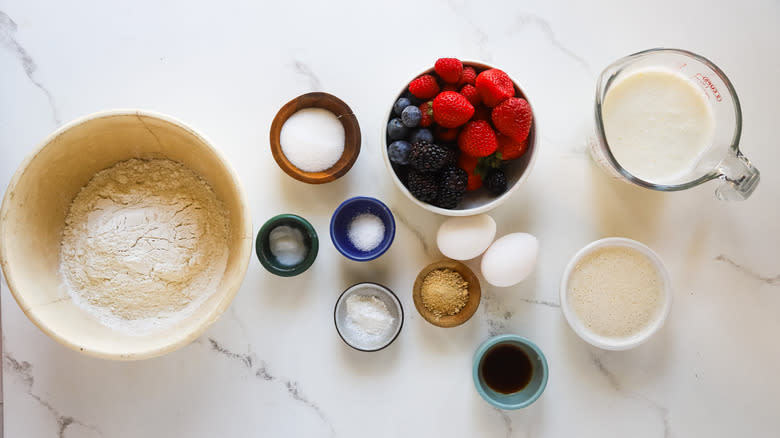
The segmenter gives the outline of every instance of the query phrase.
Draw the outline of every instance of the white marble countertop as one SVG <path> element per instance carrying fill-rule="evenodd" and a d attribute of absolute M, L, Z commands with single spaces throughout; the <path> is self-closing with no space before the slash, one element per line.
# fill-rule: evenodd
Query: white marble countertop
<path fill-rule="evenodd" d="M 306 274 L 290 279 L 274 278 L 253 257 L 244 283 L 230 309 L 196 342 L 164 357 L 138 362 L 111 362 L 80 355 L 52 341 L 30 323 L 2 284 L 5 437 L 271 436 L 698 437 L 777 437 L 780 429 L 780 198 L 780 151 L 777 132 L 780 96 L 780 5 L 776 1 L 716 2 L 496 2 L 364 2 L 332 3 L 227 1 L 41 2 L 0 1 L 0 186 L 3 192 L 15 168 L 40 140 L 62 123 L 94 111 L 113 108 L 145 108 L 176 116 L 205 133 L 226 153 L 246 187 L 256 231 L 265 220 L 283 211 L 301 214 L 312 222 L 322 238 L 319 259 Z M 538 270 L 519 286 L 503 289 L 483 286 L 483 303 L 474 318 L 460 328 L 440 329 L 427 324 L 414 310 L 410 288 L 420 267 L 441 257 L 432 237 L 442 218 L 423 211 L 404 198 L 385 175 L 378 144 L 384 115 L 395 91 L 412 75 L 442 55 L 483 60 L 501 67 L 522 83 L 536 108 L 540 155 L 528 182 L 506 204 L 493 212 L 500 235 L 521 230 L 540 237 L 541 250 Z M 743 150 L 762 172 L 762 181 L 751 200 L 725 204 L 713 198 L 714 183 L 681 193 L 664 194 L 635 188 L 608 178 L 586 156 L 596 76 L 609 62 L 635 51 L 658 46 L 685 48 L 709 57 L 727 73 L 737 88 L 744 112 Z M 558 280 L 568 259 L 584 244 L 604 236 L 624 236 L 643 241 L 657 251 L 669 267 L 675 288 L 673 310 L 665 328 L 646 344 L 630 352 L 604 352 L 588 346 L 569 329 L 558 307 Z M 277 169 L 268 146 L 268 129 L 276 110 L 291 98 L 315 89 L 341 96 L 356 112 L 363 131 L 363 150 L 354 168 L 338 182 L 314 187 L 293 180 Z M 478 344 L 494 333 L 518 333 L 535 341 L 546 353 L 550 366 L 549 386 L 539 401 L 523 411 L 501 412 L 484 403 L 471 385 L 471 359 Z M 340 292 L 357 281 L 379 281 L 398 293 L 408 316 L 398 340 L 384 351 L 369 354 L 353 351 L 342 343 L 333 326 L 333 306 Z M 395 242 L 388 253 L 374 262 L 358 263 L 344 259 L 328 241 L 328 216 L 343 199 L 357 194 L 379 197 L 391 206 L 399 223 Z"/>

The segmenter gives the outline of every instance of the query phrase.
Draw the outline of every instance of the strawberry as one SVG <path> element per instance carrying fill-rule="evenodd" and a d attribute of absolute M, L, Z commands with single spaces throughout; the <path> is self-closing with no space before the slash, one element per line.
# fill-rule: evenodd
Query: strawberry
<path fill-rule="evenodd" d="M 476 80 L 477 75 L 475 70 L 471 67 L 464 67 L 459 80 L 458 81 L 458 85 L 462 86 L 467 84 L 474 85 Z"/>
<path fill-rule="evenodd" d="M 461 154 L 458 161 L 458 167 L 466 171 L 468 176 L 467 187 L 467 191 L 471 191 L 476 190 L 482 186 L 482 178 L 476 171 L 477 165 L 479 159 L 465 154 Z"/>
<path fill-rule="evenodd" d="M 433 102 L 433 116 L 436 123 L 446 128 L 454 128 L 462 125 L 468 121 L 474 113 L 474 108 L 464 96 L 456 92 L 450 91 L 446 91 L 437 95 Z"/>
<path fill-rule="evenodd" d="M 478 120 L 491 121 L 491 113 L 490 109 L 481 104 L 475 106 L 475 113 L 472 120 Z"/>
<path fill-rule="evenodd" d="M 439 86 L 436 80 L 432 75 L 427 74 L 419 77 L 410 82 L 408 89 L 415 97 L 422 99 L 428 99 L 434 97 L 439 91 Z"/>
<path fill-rule="evenodd" d="M 455 58 L 440 58 L 435 63 L 435 71 L 445 82 L 454 84 L 458 82 L 463 68 L 461 61 Z"/>
<path fill-rule="evenodd" d="M 481 97 L 483 102 L 489 107 L 494 107 L 507 98 L 514 96 L 514 86 L 508 75 L 503 71 L 496 69 L 489 69 L 481 73 L 477 76 L 475 86 Z"/>
<path fill-rule="evenodd" d="M 475 157 L 482 157 L 490 155 L 496 151 L 498 145 L 495 133 L 487 121 L 478 120 L 469 122 L 461 131 L 458 138 L 458 147 L 465 153 Z"/>
<path fill-rule="evenodd" d="M 480 97 L 475 87 L 467 84 L 460 90 L 460 94 L 462 94 L 471 104 L 475 106 L 481 103 Z"/>
<path fill-rule="evenodd" d="M 437 125 L 434 130 L 434 137 L 438 140 L 442 142 L 451 142 L 456 140 L 459 132 L 459 128 L 446 128 Z"/>
<path fill-rule="evenodd" d="M 527 139 L 530 131 L 533 118 L 531 107 L 525 99 L 512 97 L 504 101 L 495 107 L 492 111 L 491 118 L 496 129 L 501 133 L 510 137 L 516 141 L 521 142 Z"/>
<path fill-rule="evenodd" d="M 501 154 L 501 160 L 511 160 L 520 157 L 526 152 L 528 145 L 528 137 L 523 141 L 519 142 L 508 136 L 501 133 L 496 134 L 498 145 L 497 151 Z"/>
<path fill-rule="evenodd" d="M 428 101 L 420 105 L 419 108 L 421 112 L 421 116 L 420 127 L 426 127 L 430 126 L 433 122 L 433 116 L 432 101 Z"/>
<path fill-rule="evenodd" d="M 458 91 L 458 88 L 456 84 L 449 83 L 445 83 L 441 88 L 441 91 Z"/>

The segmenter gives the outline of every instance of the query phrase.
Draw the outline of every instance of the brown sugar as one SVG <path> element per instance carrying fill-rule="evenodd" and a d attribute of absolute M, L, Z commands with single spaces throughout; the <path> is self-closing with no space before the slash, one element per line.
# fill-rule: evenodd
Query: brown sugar
<path fill-rule="evenodd" d="M 457 272 L 451 269 L 445 268 L 441 268 L 432 271 L 426 275 L 423 281 L 421 289 L 421 296 L 424 307 L 437 317 L 454 315 L 461 311 L 463 307 L 467 304 L 469 298 L 468 287 L 468 282 Z"/>

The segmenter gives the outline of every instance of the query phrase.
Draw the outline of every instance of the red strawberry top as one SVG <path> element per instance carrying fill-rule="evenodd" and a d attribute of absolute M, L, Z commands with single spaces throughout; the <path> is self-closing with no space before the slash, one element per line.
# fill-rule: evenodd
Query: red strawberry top
<path fill-rule="evenodd" d="M 514 86 L 508 75 L 504 72 L 498 69 L 489 69 L 479 74 L 476 79 L 476 88 L 482 98 L 482 101 L 489 107 L 494 107 L 507 98 L 514 96 Z"/>
<path fill-rule="evenodd" d="M 474 85 L 476 81 L 476 76 L 477 76 L 476 72 L 474 68 L 469 66 L 464 67 L 459 80 L 458 85 L 462 86 L 467 84 Z"/>
<path fill-rule="evenodd" d="M 416 97 L 422 99 L 427 99 L 432 98 L 439 93 L 439 86 L 435 78 L 431 75 L 425 74 L 413 80 L 409 85 L 408 90 Z"/>
<path fill-rule="evenodd" d="M 475 157 L 484 157 L 490 155 L 496 151 L 498 145 L 495 133 L 487 121 L 478 120 L 469 122 L 461 131 L 458 138 L 458 145 L 462 152 Z"/>
<path fill-rule="evenodd" d="M 433 124 L 433 118 L 432 101 L 422 103 L 419 107 L 421 112 L 421 116 L 420 127 L 428 127 Z"/>
<path fill-rule="evenodd" d="M 516 141 L 521 142 L 527 139 L 531 128 L 533 117 L 530 105 L 525 99 L 512 97 L 505 100 L 492 109 L 491 117 L 494 127 L 501 133 L 510 137 Z"/>
<path fill-rule="evenodd" d="M 508 136 L 501 133 L 496 134 L 498 145 L 497 152 L 501 154 L 501 160 L 510 160 L 518 158 L 526 152 L 528 144 L 528 138 L 519 142 Z"/>
<path fill-rule="evenodd" d="M 434 69 L 437 74 L 446 82 L 452 84 L 457 84 L 461 76 L 463 70 L 463 66 L 461 61 L 455 58 L 441 58 L 436 61 Z"/>
<path fill-rule="evenodd" d="M 433 116 L 436 123 L 445 128 L 454 128 L 464 124 L 474 115 L 474 108 L 470 102 L 462 95 L 453 91 L 445 91 L 438 94 L 433 101 Z"/>
<path fill-rule="evenodd" d="M 481 99 L 475 87 L 472 85 L 467 84 L 460 90 L 460 94 L 462 94 L 472 105 L 476 106 L 481 103 Z"/>

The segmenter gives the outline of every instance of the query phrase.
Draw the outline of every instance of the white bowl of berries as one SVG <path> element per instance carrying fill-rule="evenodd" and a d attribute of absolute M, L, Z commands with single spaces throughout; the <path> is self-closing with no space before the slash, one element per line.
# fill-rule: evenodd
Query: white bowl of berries
<path fill-rule="evenodd" d="M 382 135 L 382 153 L 387 168 L 396 185 L 412 202 L 434 213 L 450 216 L 466 216 L 487 212 L 504 203 L 528 176 L 536 157 L 536 128 L 532 108 L 522 88 L 504 72 L 483 63 L 440 57 L 435 66 L 419 74 L 399 92 L 388 113 Z"/>

